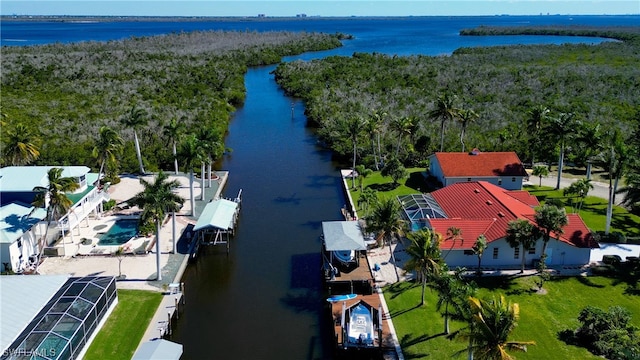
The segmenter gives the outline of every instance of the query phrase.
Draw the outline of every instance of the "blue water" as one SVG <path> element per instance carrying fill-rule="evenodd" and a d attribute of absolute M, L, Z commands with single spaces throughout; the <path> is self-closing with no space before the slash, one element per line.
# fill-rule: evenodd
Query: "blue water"
<path fill-rule="evenodd" d="M 340 32 L 356 35 L 356 40 L 345 42 L 345 46 L 337 53 L 350 56 L 353 52 L 378 52 L 397 55 L 420 54 L 434 55 L 447 54 L 460 47 L 516 44 L 596 42 L 603 41 L 598 39 L 577 37 L 523 36 L 462 37 L 457 34 L 462 29 L 485 25 L 507 26 L 530 25 L 555 25 L 637 26 L 640 22 L 640 16 L 503 16 L 481 17 L 424 17 L 386 18 L 311 18 L 295 20 L 260 20 L 190 21 L 178 22 L 160 21 L 46 22 L 0 21 L 1 44 L 11 46 L 37 45 L 57 42 L 102 41 L 122 39 L 134 36 L 145 36 L 196 30 L 284 31 L 303 31 L 333 33 Z"/>
<path fill-rule="evenodd" d="M 331 153 L 318 145 L 313 131 L 305 126 L 304 104 L 297 99 L 287 97 L 277 85 L 270 73 L 276 66 L 250 68 L 245 78 L 247 97 L 244 105 L 235 112 L 225 143 L 234 150 L 220 161 L 219 168 L 231 171 L 225 192 L 232 197 L 243 188 L 243 204 L 236 234 L 232 240 L 230 254 L 223 248 L 207 248 L 195 264 L 189 266 L 183 278 L 186 285 L 186 308 L 171 339 L 184 345 L 184 359 L 331 359 L 333 351 L 321 280 L 320 241 L 321 221 L 340 220 L 340 207 L 344 205 L 344 198 L 340 189 L 339 164 L 332 162 Z M 1 23 L 2 45 L 25 45 L 92 40 L 100 41 L 181 31 L 214 29 L 262 31 L 273 30 L 341 32 L 355 34 L 356 40 L 344 42 L 343 48 L 291 57 L 284 60 L 321 58 L 330 55 L 350 55 L 355 52 L 373 52 L 402 55 L 421 54 L 431 55 L 448 54 L 460 47 L 528 43 L 597 42 L 603 40 L 586 38 L 513 36 L 507 37 L 462 37 L 458 35 L 460 29 L 482 25 L 548 24 L 638 25 L 640 16 L 539 16 L 519 17 L 494 17 L 371 19 L 310 19 L 291 21 L 163 22 L 51 23 Z"/>
<path fill-rule="evenodd" d="M 98 235 L 99 241 L 99 245 L 103 246 L 122 245 L 128 241 L 137 234 L 138 230 L 138 220 L 116 220 L 106 233 Z"/>

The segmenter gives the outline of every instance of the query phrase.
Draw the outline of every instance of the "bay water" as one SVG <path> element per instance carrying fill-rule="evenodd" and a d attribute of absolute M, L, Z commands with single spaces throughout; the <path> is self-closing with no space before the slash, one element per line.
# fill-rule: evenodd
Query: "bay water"
<path fill-rule="evenodd" d="M 198 260 L 187 268 L 183 280 L 186 285 L 186 306 L 171 340 L 184 344 L 184 359 L 329 359 L 333 357 L 330 327 L 324 308 L 325 303 L 320 274 L 321 221 L 341 219 L 340 210 L 345 200 L 340 189 L 339 164 L 332 162 L 331 153 L 319 146 L 312 130 L 306 127 L 303 102 L 287 97 L 277 85 L 270 73 L 276 66 L 250 68 L 245 78 L 247 97 L 244 105 L 235 112 L 226 141 L 232 152 L 219 161 L 219 168 L 230 172 L 225 195 L 234 196 L 242 188 L 243 202 L 236 234 L 232 241 L 230 254 L 223 246 L 206 248 Z M 462 37 L 457 34 L 461 29 L 484 25 L 509 25 L 574 24 L 608 26 L 638 25 L 640 16 L 497 16 L 493 17 L 447 17 L 365 18 L 270 19 L 263 21 L 236 19 L 221 21 L 116 21 L 48 22 L 1 21 L 0 26 L 2 45 L 15 46 L 35 45 L 56 42 L 103 41 L 192 30 L 304 31 L 341 32 L 355 35 L 355 40 L 345 41 L 343 47 L 329 51 L 303 54 L 285 60 L 321 58 L 330 55 L 350 55 L 356 52 L 374 52 L 395 55 L 447 55 L 459 47 L 541 43 L 597 43 L 605 39 L 569 37 L 520 36 Z"/>

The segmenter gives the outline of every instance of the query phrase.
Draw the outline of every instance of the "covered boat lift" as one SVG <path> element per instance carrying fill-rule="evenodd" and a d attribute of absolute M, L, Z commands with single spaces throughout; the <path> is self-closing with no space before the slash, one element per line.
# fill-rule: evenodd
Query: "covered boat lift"
<path fill-rule="evenodd" d="M 227 252 L 229 252 L 229 242 L 231 235 L 233 235 L 239 211 L 240 198 L 238 197 L 235 201 L 224 199 L 217 199 L 207 204 L 193 229 L 196 233 L 196 237 L 199 242 L 212 245 L 226 244 L 227 248 Z"/>
<path fill-rule="evenodd" d="M 323 233 L 323 241 L 325 250 L 329 253 L 330 261 L 333 262 L 334 258 L 343 263 L 347 263 L 351 261 L 359 262 L 359 256 L 349 256 L 353 259 L 347 259 L 349 253 L 353 254 L 357 251 L 367 250 L 364 238 L 362 233 L 360 224 L 356 221 L 326 221 L 322 223 Z"/>

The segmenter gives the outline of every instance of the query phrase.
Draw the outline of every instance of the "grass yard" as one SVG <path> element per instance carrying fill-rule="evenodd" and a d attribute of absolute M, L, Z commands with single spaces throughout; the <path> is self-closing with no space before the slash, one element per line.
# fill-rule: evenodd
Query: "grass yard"
<path fill-rule="evenodd" d="M 118 290 L 118 304 L 92 343 L 84 358 L 89 360 L 96 359 L 121 359 L 126 360 L 131 359 L 150 322 L 158 307 L 162 298 L 162 294 L 158 292 L 137 290 Z"/>
<path fill-rule="evenodd" d="M 519 324 L 510 337 L 511 340 L 535 341 L 537 345 L 528 347 L 528 353 L 511 352 L 518 359 L 601 359 L 582 348 L 569 345 L 558 339 L 558 332 L 567 329 L 574 329 L 579 325 L 577 317 L 582 308 L 589 304 L 605 309 L 613 305 L 623 306 L 632 312 L 632 323 L 636 326 L 640 326 L 640 296 L 625 294 L 628 284 L 604 277 L 575 277 L 554 279 L 544 284 L 549 294 L 541 296 L 529 290 L 535 285 L 531 277 L 509 279 L 505 278 L 486 277 L 481 279 L 478 296 L 482 297 L 503 294 L 510 300 L 520 305 L 520 317 Z M 385 287 L 384 293 L 405 357 L 409 359 L 451 359 L 452 354 L 465 349 L 466 343 L 456 340 L 449 340 L 443 335 L 444 327 L 444 318 L 434 309 L 437 298 L 435 291 L 427 289 L 426 305 L 419 308 L 421 288 L 413 283 L 400 283 Z M 451 322 L 451 332 L 463 326 L 458 322 Z"/>
<path fill-rule="evenodd" d="M 379 198 L 386 198 L 394 196 L 419 193 L 425 191 L 427 186 L 421 173 L 425 171 L 425 167 L 419 168 L 408 168 L 408 177 L 399 181 L 399 186 L 393 187 L 393 181 L 391 177 L 385 177 L 381 175 L 380 171 L 375 171 L 364 179 L 363 184 L 363 188 L 371 188 L 377 191 Z M 359 214 L 363 211 L 358 205 L 358 201 L 361 192 L 360 189 L 359 179 L 356 179 L 356 189 L 351 188 L 352 183 L 351 179 L 347 179 L 347 184 L 353 200 Z"/>
<path fill-rule="evenodd" d="M 579 213 L 581 217 L 592 231 L 605 231 L 607 201 L 597 197 L 587 196 L 583 205 Z M 640 236 L 640 216 L 629 213 L 626 209 L 614 205 L 612 221 L 611 226 L 613 231 L 619 231 L 629 237 L 636 237 Z M 525 189 L 538 198 L 542 204 L 547 200 L 552 199 L 556 199 L 560 200 L 564 203 L 567 213 L 573 213 L 574 211 L 571 201 L 562 194 L 562 190 L 554 190 L 550 187 L 528 186 Z"/>

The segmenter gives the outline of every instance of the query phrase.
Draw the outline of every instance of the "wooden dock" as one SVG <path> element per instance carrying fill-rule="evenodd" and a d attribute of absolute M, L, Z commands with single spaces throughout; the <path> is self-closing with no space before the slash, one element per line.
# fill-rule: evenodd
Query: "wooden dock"
<path fill-rule="evenodd" d="M 325 276 L 325 283 L 329 294 L 343 294 L 348 293 L 365 294 L 369 294 L 373 293 L 375 283 L 368 260 L 365 252 L 358 252 L 358 265 L 347 269 L 344 268 L 340 268 L 339 274 L 332 276 Z"/>
<path fill-rule="evenodd" d="M 355 298 L 344 302 L 340 302 L 330 303 L 331 317 L 333 321 L 334 337 L 337 348 L 341 350 L 340 348 L 344 341 L 342 337 L 341 319 L 342 315 L 343 303 L 347 307 L 351 306 L 360 301 L 364 301 L 376 309 L 381 308 L 382 301 L 380 297 L 384 295 L 375 293 L 368 295 L 359 295 Z M 368 350 L 379 353 L 381 359 L 385 353 L 395 353 L 395 344 L 392 337 L 389 314 L 383 311 L 382 316 L 382 335 L 380 347 L 373 348 Z M 388 358 L 386 355 L 384 358 Z"/>

